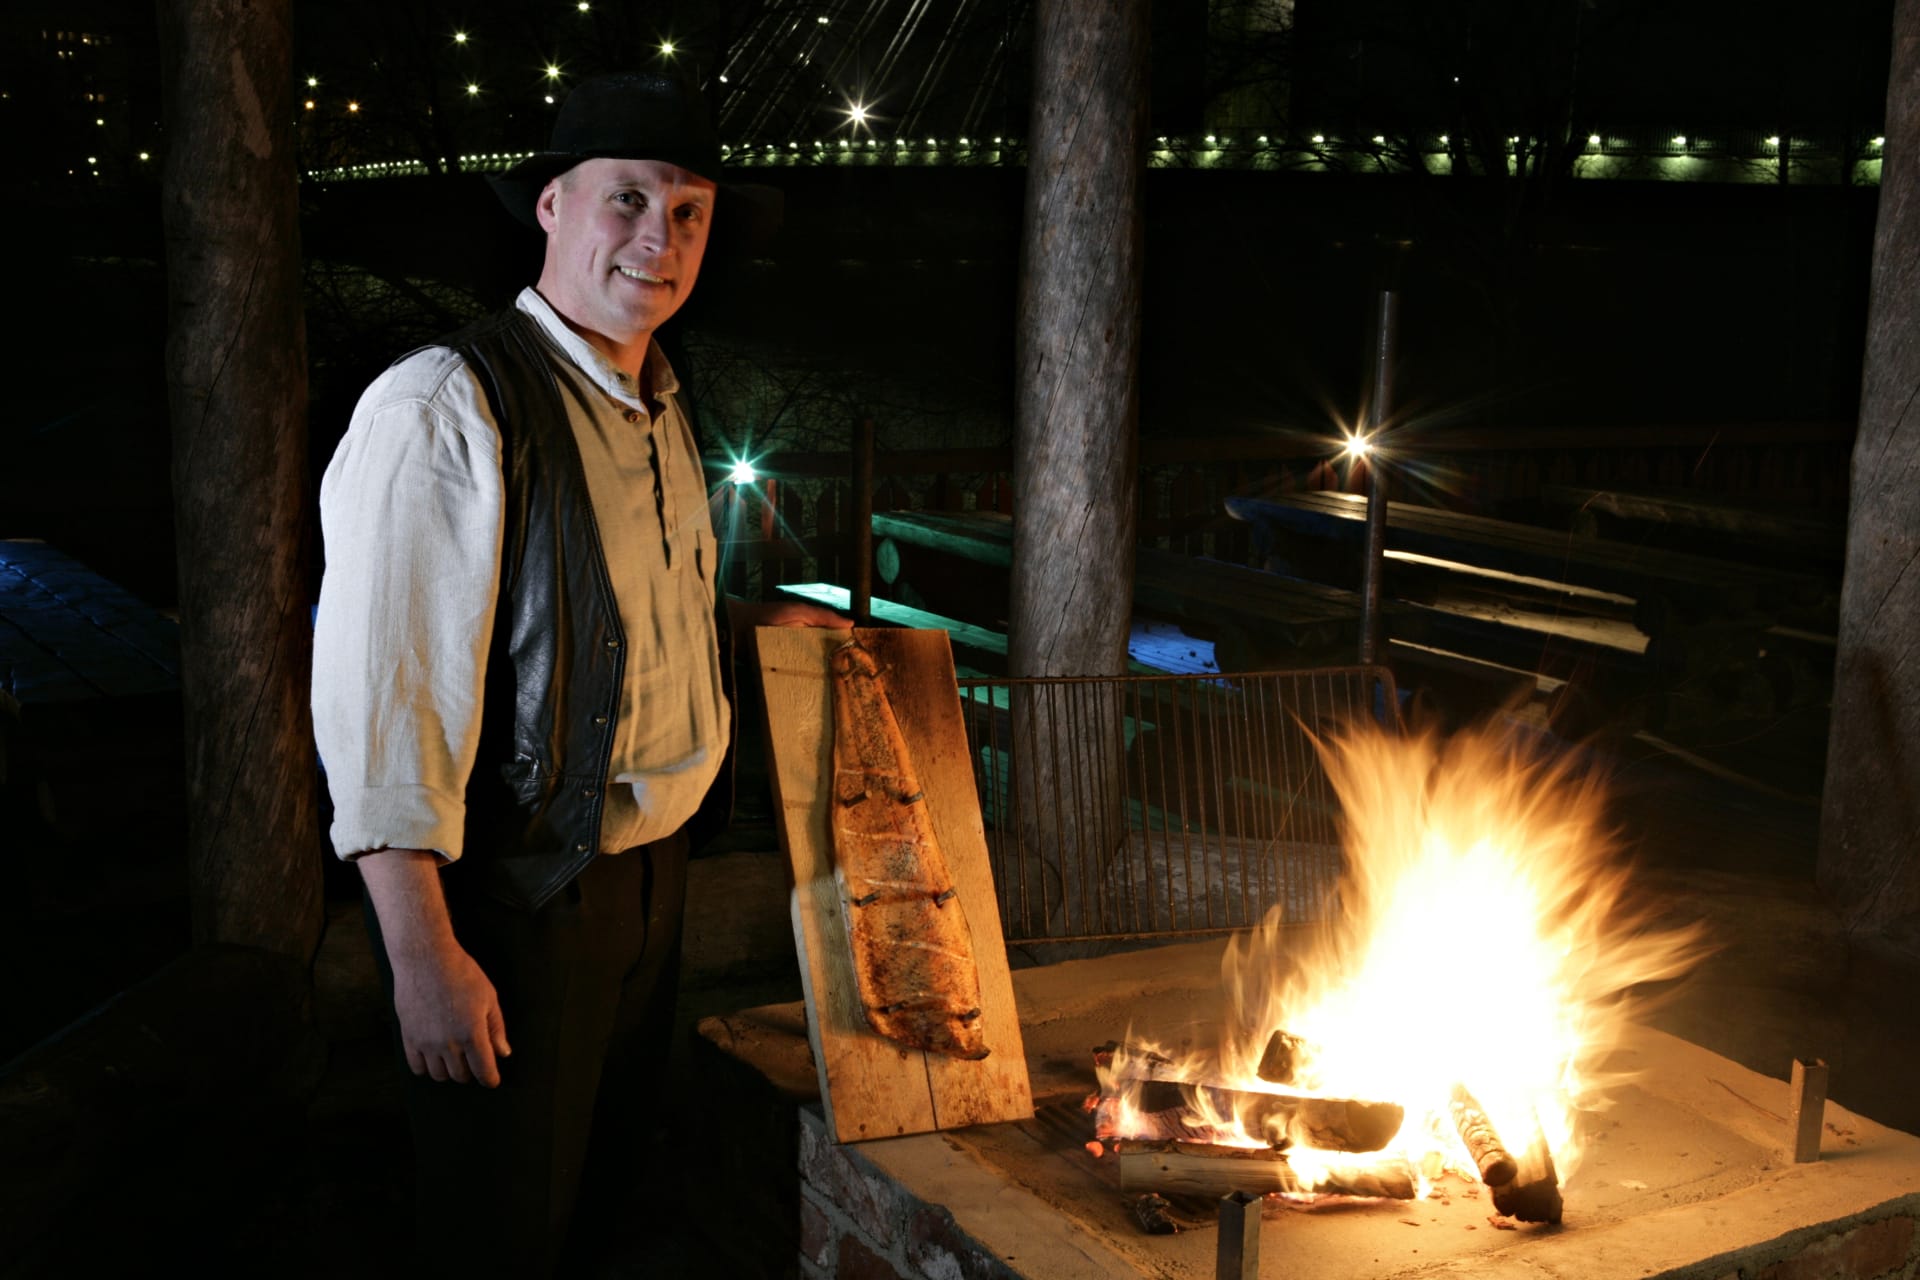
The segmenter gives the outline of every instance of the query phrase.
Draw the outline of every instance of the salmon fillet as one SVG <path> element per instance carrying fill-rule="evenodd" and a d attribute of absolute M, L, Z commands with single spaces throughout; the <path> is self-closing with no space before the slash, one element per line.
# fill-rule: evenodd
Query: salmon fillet
<path fill-rule="evenodd" d="M 876 1033 L 910 1047 L 974 1061 L 989 1055 L 982 1035 L 980 990 L 971 932 L 933 828 L 924 797 L 873 655 L 855 639 L 831 653 L 834 713 L 832 829 L 836 876 L 842 892 L 859 994 L 866 1020 Z"/>

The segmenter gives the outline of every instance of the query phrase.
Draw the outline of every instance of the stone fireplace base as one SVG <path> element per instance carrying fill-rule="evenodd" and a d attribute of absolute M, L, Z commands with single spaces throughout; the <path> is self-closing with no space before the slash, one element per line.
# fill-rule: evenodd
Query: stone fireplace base
<path fill-rule="evenodd" d="M 1039 1116 L 1036 1121 L 838 1146 L 825 1128 L 800 1005 L 771 1006 L 701 1023 L 702 1047 L 715 1068 L 702 1076 L 730 1094 L 732 1112 L 765 1123 L 757 1152 L 772 1169 L 759 1211 L 791 1230 L 768 1245 L 799 1255 L 761 1257 L 752 1265 L 773 1274 L 926 1280 L 1143 1276 L 1212 1280 L 1217 1233 L 1201 1213 L 1173 1236 L 1148 1236 L 1133 1222 L 1111 1166 L 1083 1150 L 1070 1103 L 1090 1090 L 1092 1046 L 1129 1033 L 1170 1043 L 1211 1044 L 1222 943 L 1206 942 L 1061 964 L 1014 974 Z M 1484 1189 L 1446 1178 L 1435 1198 L 1411 1203 L 1345 1202 L 1300 1207 L 1269 1201 L 1261 1228 L 1264 1277 L 1411 1277 L 1671 1277 L 1675 1280 L 1803 1280 L 1916 1276 L 1915 1219 L 1920 1216 L 1920 1141 L 1828 1103 L 1821 1162 L 1797 1166 L 1787 1162 L 1787 1085 L 1663 1033 L 1646 1030 L 1619 1051 L 1611 1065 L 1637 1075 L 1593 1121 L 1590 1154 L 1566 1183 L 1565 1226 L 1501 1229 Z M 765 1106 L 741 1105 L 742 1081 L 756 1083 Z"/>

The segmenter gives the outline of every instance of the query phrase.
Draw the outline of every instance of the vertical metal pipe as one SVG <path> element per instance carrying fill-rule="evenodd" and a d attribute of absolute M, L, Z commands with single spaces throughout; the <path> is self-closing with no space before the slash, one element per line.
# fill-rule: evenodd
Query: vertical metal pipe
<path fill-rule="evenodd" d="M 1376 661 L 1380 646 L 1380 611 L 1387 512 L 1386 482 L 1379 443 L 1380 430 L 1391 415 L 1392 374 L 1395 355 L 1397 319 L 1397 293 L 1383 288 L 1377 299 L 1374 348 L 1364 433 L 1374 447 L 1368 457 L 1367 519 L 1363 569 L 1359 661 L 1365 665 Z"/>
<path fill-rule="evenodd" d="M 874 457 L 874 428 L 871 418 L 863 418 L 856 429 L 853 453 L 852 553 L 854 562 L 850 592 L 850 610 L 857 626 L 871 625 L 873 547 L 872 532 Z"/>

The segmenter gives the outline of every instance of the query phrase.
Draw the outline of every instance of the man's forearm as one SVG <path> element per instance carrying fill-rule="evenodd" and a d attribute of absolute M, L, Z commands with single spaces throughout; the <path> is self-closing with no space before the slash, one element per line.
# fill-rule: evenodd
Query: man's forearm
<path fill-rule="evenodd" d="M 442 954 L 457 945 L 439 879 L 442 858 L 430 850 L 388 848 L 363 854 L 355 860 L 378 918 L 390 963 L 397 967 L 408 961 Z"/>
<path fill-rule="evenodd" d="M 476 1081 L 490 1087 L 500 1084 L 497 1060 L 511 1053 L 497 994 L 488 977 L 456 939 L 439 879 L 440 857 L 429 850 L 385 849 L 362 855 L 356 860 L 378 917 L 394 982 L 394 1005 L 409 1069 L 437 1080 Z"/>

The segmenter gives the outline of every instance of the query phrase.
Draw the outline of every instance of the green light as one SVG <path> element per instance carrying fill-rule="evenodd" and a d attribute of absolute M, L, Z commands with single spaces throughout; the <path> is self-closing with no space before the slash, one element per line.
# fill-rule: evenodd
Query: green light
<path fill-rule="evenodd" d="M 1687 146 L 1688 142 L 1686 135 L 1675 135 L 1672 139 L 1672 145 L 1683 148 Z"/>
<path fill-rule="evenodd" d="M 456 31 L 453 36 L 455 44 L 466 44 L 469 38 L 468 34 L 463 31 Z"/>
<path fill-rule="evenodd" d="M 1325 144 L 1327 138 L 1322 134 L 1316 134 L 1311 136 L 1311 142 L 1317 145 Z"/>
<path fill-rule="evenodd" d="M 758 476 L 749 460 L 738 460 L 728 475 L 728 480 L 737 486 L 744 485 L 750 485 L 756 482 Z"/>
<path fill-rule="evenodd" d="M 1597 134 L 1589 134 L 1587 141 L 1589 146 L 1596 147 L 1600 146 L 1602 142 L 1601 136 Z"/>
<path fill-rule="evenodd" d="M 660 43 L 659 50 L 663 56 L 670 57 L 674 55 L 676 51 L 676 47 L 671 40 L 667 40 Z"/>

